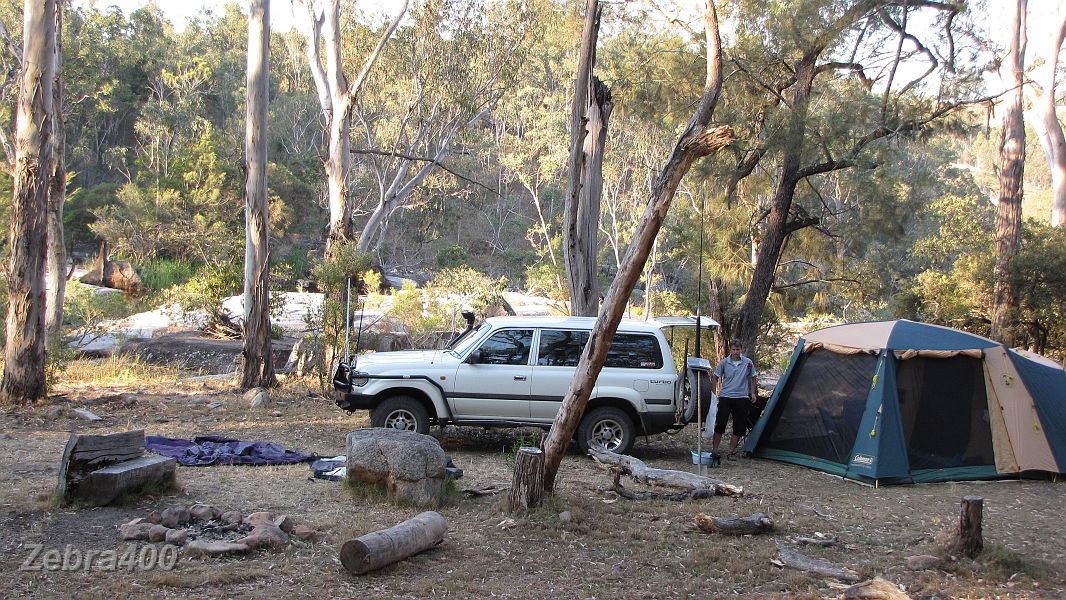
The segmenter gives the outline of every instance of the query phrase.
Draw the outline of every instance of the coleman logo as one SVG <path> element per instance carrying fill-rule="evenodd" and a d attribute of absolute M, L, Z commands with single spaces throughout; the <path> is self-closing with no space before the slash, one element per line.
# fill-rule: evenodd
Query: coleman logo
<path fill-rule="evenodd" d="M 868 466 L 872 466 L 875 460 L 874 457 L 868 455 L 862 454 L 856 454 L 853 458 L 851 462 L 853 465 Z"/>

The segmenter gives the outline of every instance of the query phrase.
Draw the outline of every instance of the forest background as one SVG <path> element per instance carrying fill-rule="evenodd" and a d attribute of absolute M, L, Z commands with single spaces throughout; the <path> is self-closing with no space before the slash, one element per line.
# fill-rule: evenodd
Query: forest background
<path fill-rule="evenodd" d="M 937 20 L 922 25 L 923 41 L 861 24 L 833 33 L 822 58 L 836 61 L 812 86 L 798 144 L 784 82 L 804 40 L 824 34 L 824 16 L 847 2 L 742 0 L 720 3 L 726 75 L 716 121 L 731 124 L 739 137 L 734 149 L 697 164 L 683 182 L 633 298 L 631 314 L 691 314 L 697 309 L 722 323 L 721 338 L 732 333 L 749 287 L 788 149 L 798 145 L 810 161 L 822 155 L 848 158 L 848 165 L 802 177 L 790 211 L 791 223 L 759 324 L 759 347 L 772 347 L 792 321 L 827 322 L 907 318 L 957 327 L 988 336 L 994 265 L 1000 113 L 994 98 L 1008 87 L 995 77 L 1006 40 L 980 2 L 954 16 L 956 39 L 942 37 Z M 513 288 L 563 301 L 568 297 L 562 254 L 562 228 L 572 89 L 584 2 L 554 0 L 513 1 L 425 0 L 413 3 L 353 102 L 349 188 L 357 240 L 341 260 L 428 283 L 428 290 L 491 292 Z M 63 222 L 70 255 L 86 263 L 105 241 L 114 257 L 131 261 L 146 284 L 146 295 L 104 300 L 71 286 L 65 319 L 71 328 L 177 301 L 189 307 L 209 306 L 242 290 L 244 246 L 243 153 L 247 17 L 238 3 L 227 4 L 176 24 L 153 2 L 127 14 L 102 2 L 71 5 L 64 16 L 63 73 L 68 190 Z M 618 270 L 661 163 L 700 95 L 706 63 L 699 20 L 668 4 L 606 4 L 596 57 L 595 75 L 609 86 L 614 103 L 605 152 L 596 263 L 603 290 Z M 323 167 L 325 128 L 302 27 L 272 32 L 268 125 L 272 290 L 292 290 L 300 279 L 318 278 L 324 291 L 338 297 L 337 269 L 322 261 L 330 215 Z M 1035 135 L 1028 135 L 1024 172 L 1023 245 L 1010 270 L 1020 297 L 1017 322 L 1019 344 L 1062 360 L 1066 351 L 1066 232 L 1052 223 L 1052 174 Z M 364 12 L 359 2 L 341 4 L 342 61 L 354 73 L 388 25 L 388 16 Z M 912 116 L 952 103 L 958 108 L 848 152 L 885 116 L 892 79 L 916 82 L 892 97 L 893 111 Z M 6 2 L 0 9 L 11 42 L 0 58 L 4 72 L 16 71 L 22 8 Z M 0 119 L 11 124 L 17 84 L 1 89 Z M 0 226 L 7 226 L 12 181 L 0 176 Z M 397 303 L 397 314 L 411 321 L 428 318 L 409 301 Z M 1030 38 L 1030 67 L 1040 69 L 1044 39 Z M 866 57 L 862 73 L 846 68 L 848 55 Z M 1053 3 L 1033 2 L 1034 11 L 1054 11 Z M 289 3 L 275 1 L 274 14 L 288 12 Z"/>

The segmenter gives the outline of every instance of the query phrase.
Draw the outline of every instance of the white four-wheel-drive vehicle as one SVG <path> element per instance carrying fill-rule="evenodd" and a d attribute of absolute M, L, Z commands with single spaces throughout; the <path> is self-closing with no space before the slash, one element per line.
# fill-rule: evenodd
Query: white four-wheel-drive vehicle
<path fill-rule="evenodd" d="M 575 369 L 596 319 L 580 317 L 495 317 L 468 331 L 446 349 L 371 353 L 359 356 L 352 364 L 341 363 L 334 377 L 338 406 L 344 410 L 370 409 L 372 425 L 427 433 L 431 425 L 518 426 L 550 427 L 574 376 Z M 673 317 L 642 321 L 622 319 L 579 426 L 576 437 L 580 447 L 594 445 L 623 454 L 631 448 L 637 436 L 650 435 L 681 428 L 696 418 L 695 381 L 701 377 L 700 393 L 704 412 L 710 391 L 706 378 L 707 362 L 690 358 L 678 373 L 668 340 L 668 330 L 673 327 L 695 327 L 694 317 Z M 714 327 L 718 324 L 703 317 L 701 327 Z"/>

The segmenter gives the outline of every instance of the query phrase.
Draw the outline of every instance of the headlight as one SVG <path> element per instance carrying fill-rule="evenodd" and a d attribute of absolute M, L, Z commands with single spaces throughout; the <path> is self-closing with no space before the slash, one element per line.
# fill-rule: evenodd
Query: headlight
<path fill-rule="evenodd" d="M 369 381 L 367 377 L 354 377 L 351 381 L 353 386 L 357 387 L 361 387 L 366 385 Z"/>

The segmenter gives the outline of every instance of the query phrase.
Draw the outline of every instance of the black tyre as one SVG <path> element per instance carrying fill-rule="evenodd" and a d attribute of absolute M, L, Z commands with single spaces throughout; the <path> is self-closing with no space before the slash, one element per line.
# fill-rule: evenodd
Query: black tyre
<path fill-rule="evenodd" d="M 586 413 L 579 426 L 577 434 L 577 440 L 579 447 L 582 451 L 593 446 L 620 454 L 625 454 L 631 449 L 634 443 L 636 434 L 634 423 L 627 413 L 620 409 L 611 407 L 598 407 Z"/>
<path fill-rule="evenodd" d="M 395 396 L 385 400 L 371 411 L 371 426 L 407 430 L 425 434 L 429 433 L 429 416 L 423 405 L 416 400 L 408 396 Z"/>

